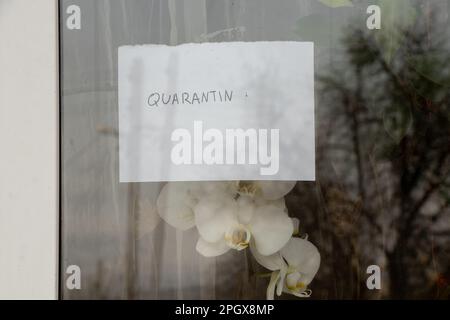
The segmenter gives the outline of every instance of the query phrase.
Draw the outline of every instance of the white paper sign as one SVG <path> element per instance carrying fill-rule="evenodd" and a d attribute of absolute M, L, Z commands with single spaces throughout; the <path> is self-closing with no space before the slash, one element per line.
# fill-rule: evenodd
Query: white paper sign
<path fill-rule="evenodd" d="M 119 103 L 120 167 L 120 182 L 228 180 L 315 180 L 314 85 L 313 44 L 308 42 L 229 42 L 222 43 L 187 44 L 176 46 L 152 45 L 120 47 L 118 65 Z"/>

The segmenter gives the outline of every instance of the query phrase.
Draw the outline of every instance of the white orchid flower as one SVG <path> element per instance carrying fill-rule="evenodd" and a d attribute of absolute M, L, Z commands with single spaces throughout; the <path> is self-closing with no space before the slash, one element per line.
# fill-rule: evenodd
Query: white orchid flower
<path fill-rule="evenodd" d="M 232 197 L 218 194 L 202 198 L 194 208 L 195 216 L 195 221 L 200 237 L 197 243 L 196 249 L 201 254 L 208 257 L 221 255 L 231 249 L 240 250 L 245 249 L 249 245 L 251 238 L 255 245 L 255 249 L 262 255 L 269 255 L 273 254 L 282 248 L 287 242 L 291 236 L 294 228 L 292 220 L 288 217 L 283 199 L 271 202 L 258 202 L 246 196 L 238 196 L 237 199 Z"/>
<path fill-rule="evenodd" d="M 195 222 L 193 208 L 199 202 L 200 197 L 211 194 L 231 194 L 230 183 L 226 182 L 170 182 L 165 184 L 158 197 L 157 202 L 157 210 L 161 218 L 167 223 L 176 229 L 187 230 L 195 226 Z"/>
<path fill-rule="evenodd" d="M 265 204 L 275 204 L 270 200 L 279 200 L 293 188 L 296 182 L 274 181 L 250 181 L 228 182 L 223 182 L 170 182 L 164 185 L 157 200 L 157 209 L 160 216 L 165 222 L 174 227 L 181 230 L 187 230 L 195 226 L 193 207 L 198 203 L 199 199 L 210 195 L 219 194 L 225 197 L 233 197 L 237 194 L 252 196 L 259 207 Z M 284 206 L 284 200 L 282 205 Z"/>
<path fill-rule="evenodd" d="M 267 300 L 274 300 L 275 288 L 278 296 L 283 292 L 289 293 L 298 297 L 309 297 L 312 291 L 306 288 L 311 282 L 315 276 L 320 266 L 320 254 L 317 248 L 309 241 L 305 239 L 293 237 L 289 241 L 279 252 L 269 256 L 262 256 L 251 244 L 250 248 L 257 262 L 266 268 L 272 271 L 271 278 L 267 290 Z"/>
<path fill-rule="evenodd" d="M 157 209 L 160 216 L 165 222 L 174 227 L 181 230 L 187 230 L 195 226 L 194 214 L 192 209 L 198 201 L 192 184 L 183 182 L 174 182 L 172 183 L 168 183 L 164 186 L 159 195 L 157 201 Z"/>
<path fill-rule="evenodd" d="M 283 197 L 293 189 L 296 183 L 295 181 L 236 181 L 234 186 L 238 194 L 253 197 L 259 197 L 266 200 L 277 200 Z"/>

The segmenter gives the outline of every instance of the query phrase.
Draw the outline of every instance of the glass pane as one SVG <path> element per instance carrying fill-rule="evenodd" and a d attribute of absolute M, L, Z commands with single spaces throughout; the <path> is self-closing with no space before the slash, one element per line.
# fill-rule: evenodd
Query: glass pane
<path fill-rule="evenodd" d="M 60 4 L 61 60 L 62 243 L 61 288 L 63 299 L 264 299 L 274 293 L 268 286 L 271 280 L 282 278 L 278 287 L 285 292 L 275 299 L 297 299 L 301 295 L 313 299 L 386 299 L 399 298 L 448 299 L 450 280 L 450 130 L 449 92 L 450 80 L 449 24 L 450 2 L 445 0 L 421 1 L 247 0 L 126 0 L 61 0 Z M 149 44 L 174 46 L 187 43 L 249 43 L 257 41 L 314 42 L 315 152 L 315 181 L 261 182 L 246 179 L 220 182 L 120 182 L 118 47 Z M 72 265 L 79 266 L 81 273 L 81 289 L 66 284 L 66 280 L 73 271 Z M 278 90 L 287 85 L 268 77 L 269 90 Z M 215 252 L 217 256 L 208 258 L 206 252 Z M 190 221 L 179 221 L 180 214 Z M 211 247 L 213 237 L 218 243 Z"/>

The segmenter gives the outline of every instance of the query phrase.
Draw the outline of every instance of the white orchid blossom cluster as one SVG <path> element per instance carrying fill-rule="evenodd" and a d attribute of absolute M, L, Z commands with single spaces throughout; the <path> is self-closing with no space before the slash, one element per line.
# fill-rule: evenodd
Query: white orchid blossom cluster
<path fill-rule="evenodd" d="M 278 296 L 284 292 L 300 297 L 309 297 L 311 293 L 308 286 L 316 274 L 320 264 L 320 255 L 317 248 L 306 239 L 298 237 L 298 220 L 289 218 L 284 197 L 295 186 L 295 182 L 249 181 L 235 181 L 231 182 L 169 182 L 162 189 L 157 200 L 157 209 L 160 216 L 165 222 L 179 230 L 186 230 L 196 227 L 200 236 L 195 248 L 204 257 L 213 257 L 221 255 L 230 250 L 245 250 L 248 246 L 256 261 L 272 272 L 267 290 L 267 299 L 273 299 L 276 291 Z"/>

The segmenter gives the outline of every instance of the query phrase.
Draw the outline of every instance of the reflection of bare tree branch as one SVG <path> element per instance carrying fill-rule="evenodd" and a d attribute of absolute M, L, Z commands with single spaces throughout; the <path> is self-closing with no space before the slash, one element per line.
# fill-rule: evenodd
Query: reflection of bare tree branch
<path fill-rule="evenodd" d="M 447 109 L 448 95 L 447 88 L 425 78 L 408 59 L 411 55 L 427 54 L 429 49 L 440 53 L 443 61 L 449 61 L 447 50 L 439 46 L 443 42 L 429 42 L 428 34 L 419 30 L 405 32 L 406 42 L 390 63 L 386 62 L 384 54 L 368 34 L 363 31 L 352 33 L 345 42 L 350 63 L 341 70 L 334 70 L 327 75 L 319 77 L 323 93 L 334 106 L 330 111 L 330 124 L 331 130 L 324 136 L 326 148 L 322 149 L 318 161 L 330 161 L 337 177 L 343 181 L 333 181 L 330 174 L 325 173 L 320 177 L 328 183 L 322 183 L 327 215 L 335 227 L 328 231 L 332 233 L 332 249 L 349 261 L 353 280 L 358 281 L 358 265 L 365 259 L 371 259 L 372 252 L 378 252 L 387 259 L 390 290 L 384 292 L 391 297 L 401 298 L 423 294 L 409 290 L 425 279 L 424 275 L 426 268 L 416 268 L 412 266 L 426 264 L 429 259 L 429 238 L 437 232 L 434 228 L 442 224 L 448 211 L 448 201 L 442 202 L 442 197 L 439 193 L 448 178 L 449 170 L 448 159 L 450 155 L 449 118 Z M 402 122 L 394 123 L 393 130 L 399 130 L 400 134 L 386 134 L 385 117 L 388 110 L 401 120 L 410 117 L 410 123 L 401 128 Z M 358 214 L 364 219 L 346 219 L 350 216 L 356 217 L 350 206 L 335 205 L 356 197 L 362 204 Z M 354 283 L 342 290 L 350 290 L 351 296 L 356 297 L 361 293 Z M 448 77 L 446 69 L 429 65 L 430 71 L 423 74 L 443 72 Z M 354 231 L 346 228 L 343 235 L 340 230 L 345 222 L 351 221 Z M 332 271 L 344 276 L 338 266 L 333 264 Z M 433 290 L 433 284 L 423 284 L 424 290 Z M 361 245 L 363 239 L 374 239 L 373 243 Z M 440 230 L 440 238 L 444 239 L 447 233 Z M 442 242 L 436 242 L 434 248 L 439 249 Z M 422 45 L 425 40 L 429 45 Z M 327 167 L 322 163 L 321 168 Z"/>

